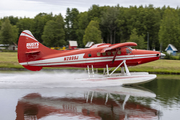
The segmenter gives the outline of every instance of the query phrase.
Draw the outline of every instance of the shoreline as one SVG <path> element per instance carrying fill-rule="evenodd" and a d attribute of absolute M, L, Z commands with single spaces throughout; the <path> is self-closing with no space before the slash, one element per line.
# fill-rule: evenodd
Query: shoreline
<path fill-rule="evenodd" d="M 180 72 L 172 72 L 158 71 L 136 71 L 130 70 L 130 72 L 149 72 L 147 73 L 152 74 L 167 75 L 180 75 Z M 40 71 L 65 71 L 63 70 L 71 71 L 75 71 L 79 70 L 80 71 L 84 71 L 84 69 L 80 68 L 82 69 L 75 69 L 77 68 L 69 69 L 71 68 L 67 69 L 69 68 L 63 68 L 57 69 L 59 68 L 55 69 L 57 68 L 54 69 L 50 68 L 52 69 L 45 68 Z M 30 71 L 25 68 L 0 68 L 0 71 Z M 103 73 L 103 70 L 102 69 L 97 71 L 100 73 Z M 120 70 L 118 70 L 114 73 L 120 73 Z"/>

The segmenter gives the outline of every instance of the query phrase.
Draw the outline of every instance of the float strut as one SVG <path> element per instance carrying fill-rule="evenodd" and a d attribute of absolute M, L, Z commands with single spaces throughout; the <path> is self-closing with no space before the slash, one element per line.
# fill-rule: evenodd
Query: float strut
<path fill-rule="evenodd" d="M 131 75 L 129 71 L 125 62 L 126 62 L 124 59 L 123 63 L 124 61 L 124 66 L 126 71 L 126 75 L 129 76 Z"/>
<path fill-rule="evenodd" d="M 108 77 L 109 75 L 109 73 L 108 64 L 106 64 L 107 72 Z"/>
<path fill-rule="evenodd" d="M 91 66 L 92 68 L 92 74 L 94 78 L 94 72 L 93 65 Z"/>
<path fill-rule="evenodd" d="M 121 74 L 124 75 L 125 71 L 124 72 L 124 67 L 121 67 Z"/>
<path fill-rule="evenodd" d="M 96 68 L 96 73 L 98 73 L 98 68 Z"/>
<path fill-rule="evenodd" d="M 113 70 L 109 76 L 110 76 L 121 66 L 124 62 L 125 61 L 122 62 Z"/>
<path fill-rule="evenodd" d="M 89 66 L 89 64 L 87 67 L 89 78 L 90 76 Z"/>
<path fill-rule="evenodd" d="M 105 73 L 105 68 L 103 68 L 103 73 L 105 76 L 106 71 Z"/>

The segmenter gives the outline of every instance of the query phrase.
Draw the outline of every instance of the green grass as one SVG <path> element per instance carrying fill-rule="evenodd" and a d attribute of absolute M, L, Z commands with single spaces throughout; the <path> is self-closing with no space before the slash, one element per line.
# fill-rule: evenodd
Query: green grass
<path fill-rule="evenodd" d="M 162 59 L 152 62 L 136 66 L 132 67 L 129 67 L 129 70 L 135 72 L 148 72 L 165 73 L 169 73 L 167 74 L 176 73 L 180 73 L 180 60 L 165 60 Z M 17 56 L 17 52 L 0 52 L 0 68 L 23 68 L 18 62 Z M 57 68 L 60 69 L 78 69 L 76 68 Z M 45 69 L 47 69 L 46 67 Z"/>
<path fill-rule="evenodd" d="M 131 70 L 129 71 L 135 71 L 139 72 L 143 71 L 152 72 L 160 72 L 173 73 L 171 72 L 176 73 L 180 73 L 180 60 L 165 60 L 162 59 L 152 62 L 136 66 L 128 68 Z"/>
<path fill-rule="evenodd" d="M 17 56 L 17 52 L 0 52 L 0 68 L 23 68 L 18 62 Z"/>

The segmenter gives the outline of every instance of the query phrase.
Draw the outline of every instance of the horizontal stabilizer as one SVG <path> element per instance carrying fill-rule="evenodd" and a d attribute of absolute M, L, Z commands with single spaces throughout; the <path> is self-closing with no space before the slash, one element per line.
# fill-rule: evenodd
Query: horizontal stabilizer
<path fill-rule="evenodd" d="M 33 54 L 40 53 L 40 50 L 36 50 L 38 51 L 31 51 L 25 53 L 27 54 Z"/>

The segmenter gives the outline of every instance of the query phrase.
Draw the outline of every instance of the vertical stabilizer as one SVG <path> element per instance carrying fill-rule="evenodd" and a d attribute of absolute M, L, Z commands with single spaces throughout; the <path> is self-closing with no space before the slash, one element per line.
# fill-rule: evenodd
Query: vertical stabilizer
<path fill-rule="evenodd" d="M 28 63 L 30 61 L 34 61 L 40 59 L 42 55 L 40 50 L 41 46 L 40 44 L 35 38 L 29 30 L 24 30 L 20 35 L 18 43 L 18 59 L 19 63 L 25 67 L 26 69 L 34 71 L 38 71 L 42 69 L 42 67 L 36 66 L 29 66 Z"/>

